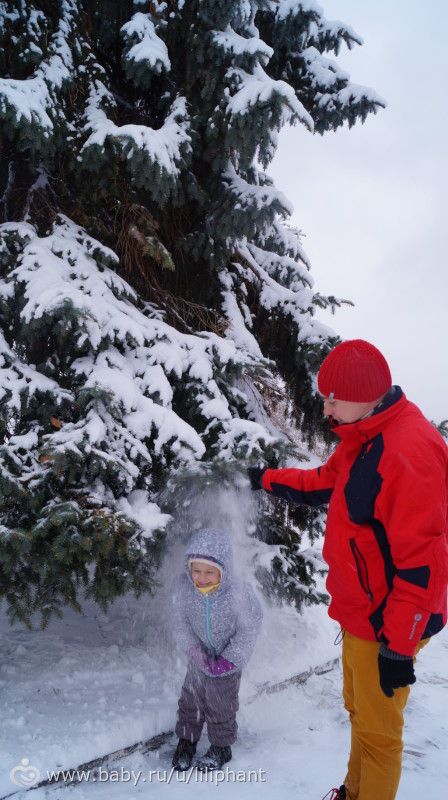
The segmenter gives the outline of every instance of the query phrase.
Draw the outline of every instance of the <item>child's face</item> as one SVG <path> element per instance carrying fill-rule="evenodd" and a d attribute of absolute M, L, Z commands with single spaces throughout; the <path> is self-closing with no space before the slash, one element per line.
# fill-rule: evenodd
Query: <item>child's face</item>
<path fill-rule="evenodd" d="M 205 588 L 220 583 L 220 571 L 217 567 L 199 562 L 193 561 L 191 564 L 191 576 L 194 583 L 201 588 Z"/>

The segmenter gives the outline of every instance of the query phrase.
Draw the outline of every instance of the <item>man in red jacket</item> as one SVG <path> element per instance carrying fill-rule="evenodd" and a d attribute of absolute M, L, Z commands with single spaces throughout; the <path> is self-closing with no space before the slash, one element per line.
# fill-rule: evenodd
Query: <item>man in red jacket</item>
<path fill-rule="evenodd" d="M 409 685 L 415 683 L 414 658 L 418 650 L 447 623 L 448 549 L 448 447 L 435 428 L 392 382 L 388 364 L 377 348 L 361 339 L 339 343 L 324 360 L 318 375 L 318 388 L 324 399 L 324 411 L 340 441 L 327 463 L 316 469 L 249 469 L 252 488 L 261 488 L 290 502 L 315 506 L 329 503 L 323 555 L 329 567 L 327 586 L 331 599 L 328 614 L 340 624 L 343 631 L 344 702 L 351 719 L 351 750 L 344 785 L 332 792 L 335 800 L 394 800 L 401 775 L 403 712 L 409 693 Z"/>

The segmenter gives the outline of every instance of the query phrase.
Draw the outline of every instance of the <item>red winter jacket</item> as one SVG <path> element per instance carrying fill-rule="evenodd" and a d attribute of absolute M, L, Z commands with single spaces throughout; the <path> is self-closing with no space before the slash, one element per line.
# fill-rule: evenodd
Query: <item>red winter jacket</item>
<path fill-rule="evenodd" d="M 447 622 L 448 547 L 448 449 L 442 437 L 415 405 L 407 400 L 399 387 L 394 387 L 371 416 L 355 423 L 339 425 L 333 429 L 341 441 L 327 463 L 316 469 L 267 469 L 263 474 L 263 488 L 291 502 L 313 505 L 329 504 L 323 555 L 329 566 L 327 588 L 331 598 L 329 613 L 347 631 L 363 639 L 386 642 L 391 649 L 412 657 L 419 640 L 439 632 Z"/>

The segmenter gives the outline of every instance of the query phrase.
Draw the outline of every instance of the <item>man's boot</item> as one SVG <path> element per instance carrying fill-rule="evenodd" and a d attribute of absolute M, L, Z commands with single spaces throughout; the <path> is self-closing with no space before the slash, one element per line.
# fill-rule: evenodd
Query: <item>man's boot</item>
<path fill-rule="evenodd" d="M 343 785 L 339 787 L 339 789 L 335 788 L 331 789 L 325 796 L 322 800 L 346 800 L 346 789 L 344 785 Z"/>

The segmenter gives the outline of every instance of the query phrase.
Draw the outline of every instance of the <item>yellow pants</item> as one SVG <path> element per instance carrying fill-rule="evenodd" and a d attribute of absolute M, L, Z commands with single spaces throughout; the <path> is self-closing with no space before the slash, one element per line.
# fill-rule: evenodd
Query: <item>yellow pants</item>
<path fill-rule="evenodd" d="M 347 773 L 344 783 L 347 793 L 347 800 L 394 800 L 399 784 L 401 773 L 403 742 L 402 738 L 403 726 L 403 713 L 410 691 L 409 687 L 394 690 L 393 698 L 386 697 L 380 688 L 378 665 L 379 643 L 363 640 L 345 632 L 343 640 L 342 658 L 343 666 L 343 689 L 344 705 L 350 716 L 351 726 L 351 748 Z M 425 640 L 419 643 L 418 652 L 429 640 Z"/>

